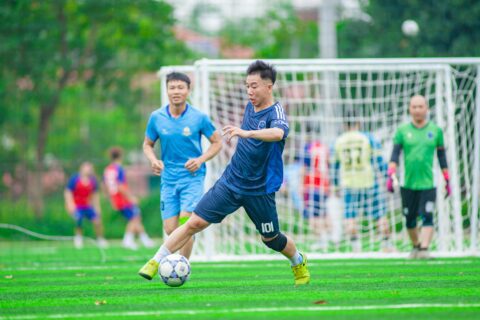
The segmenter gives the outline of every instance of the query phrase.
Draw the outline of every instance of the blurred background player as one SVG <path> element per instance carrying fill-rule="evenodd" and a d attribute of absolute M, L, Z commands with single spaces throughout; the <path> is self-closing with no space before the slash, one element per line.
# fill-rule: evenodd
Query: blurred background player
<path fill-rule="evenodd" d="M 298 154 L 295 154 L 294 157 L 293 162 L 284 165 L 284 171 L 283 182 L 281 187 L 280 192 L 285 193 L 291 201 L 293 209 L 303 213 L 303 201 L 301 195 L 301 180 L 303 165 Z"/>
<path fill-rule="evenodd" d="M 401 151 L 404 150 L 404 184 L 401 190 L 403 212 L 406 219 L 406 227 L 413 246 L 410 256 L 412 258 L 429 258 L 428 249 L 433 236 L 433 214 L 435 209 L 436 195 L 436 189 L 434 185 L 433 161 L 435 150 L 437 151 L 438 160 L 445 181 L 446 195 L 450 195 L 449 175 L 442 129 L 427 119 L 429 109 L 426 99 L 420 95 L 415 95 L 410 99 L 409 111 L 412 121 L 397 128 L 394 137 L 394 145 L 388 171 L 387 189 L 393 193 L 394 187 L 398 180 L 396 174 Z M 417 219 L 420 215 L 422 219 L 422 225 L 420 236 L 417 226 Z"/>
<path fill-rule="evenodd" d="M 326 207 L 326 202 L 328 197 L 329 187 L 328 169 L 329 157 L 328 148 L 318 141 L 309 142 L 305 147 L 304 158 L 303 179 L 304 218 L 308 220 L 310 228 L 315 237 L 315 242 L 312 249 L 315 250 L 327 251 L 328 247 L 329 224 Z"/>
<path fill-rule="evenodd" d="M 138 248 L 134 238 L 135 234 L 138 234 L 140 240 L 145 247 L 152 247 L 154 244 L 145 231 L 141 218 L 140 211 L 138 207 L 138 200 L 130 191 L 128 187 L 124 170 L 122 166 L 123 150 L 118 147 L 112 147 L 109 152 L 111 163 L 104 169 L 103 180 L 112 205 L 113 209 L 120 212 L 128 221 L 122 243 L 124 247 L 134 250 Z"/>
<path fill-rule="evenodd" d="M 82 222 L 85 217 L 92 222 L 97 239 L 97 244 L 101 247 L 107 247 L 107 242 L 104 237 L 103 225 L 100 216 L 101 212 L 97 180 L 94 175 L 93 165 L 89 162 L 83 162 L 80 167 L 79 172 L 71 177 L 65 189 L 64 194 L 66 208 L 69 214 L 74 218 L 76 223 L 74 241 L 75 248 L 79 248 L 83 247 L 83 241 Z"/>
<path fill-rule="evenodd" d="M 180 225 L 186 222 L 203 194 L 203 189 L 206 170 L 205 162 L 211 159 L 221 150 L 222 144 L 220 136 L 208 116 L 187 103 L 187 99 L 190 92 L 190 80 L 188 76 L 182 73 L 173 72 L 167 75 L 166 81 L 169 104 L 153 112 L 148 122 L 143 147 L 144 153 L 150 162 L 154 174 L 161 175 L 161 209 L 164 231 L 168 236 Z M 179 252 L 189 259 L 192 250 L 193 238 L 191 238 Z M 202 135 L 209 139 L 210 145 L 206 152 L 202 154 L 201 139 Z M 160 143 L 161 149 L 161 159 L 157 159 L 154 148 L 157 139 Z"/>
<path fill-rule="evenodd" d="M 349 117 L 345 125 L 347 131 L 338 137 L 335 143 L 335 181 L 338 185 L 338 170 L 340 173 L 340 184 L 342 188 L 344 200 L 346 225 L 346 231 L 350 239 L 353 252 L 361 252 L 361 241 L 358 229 L 358 216 L 361 209 L 366 214 L 371 216 L 377 223 L 378 230 L 382 237 L 381 246 L 383 251 L 392 251 L 392 246 L 390 242 L 390 232 L 387 218 L 386 217 L 386 201 L 379 188 L 379 183 L 377 173 L 385 177 L 387 166 L 381 154 L 381 145 L 369 134 L 359 131 L 359 124 L 353 118 Z"/>

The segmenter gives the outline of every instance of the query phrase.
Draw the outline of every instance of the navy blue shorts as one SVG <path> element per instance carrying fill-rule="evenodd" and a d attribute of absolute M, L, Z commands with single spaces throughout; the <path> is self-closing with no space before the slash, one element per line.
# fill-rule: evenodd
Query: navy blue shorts
<path fill-rule="evenodd" d="M 139 215 L 140 211 L 138 207 L 136 206 L 130 206 L 132 207 L 127 207 L 119 210 L 124 217 L 129 221 L 133 218 Z"/>
<path fill-rule="evenodd" d="M 83 219 L 84 218 L 86 218 L 91 221 L 97 220 L 98 216 L 96 212 L 93 207 L 85 207 L 83 208 L 77 208 L 74 213 L 74 217 L 77 227 L 81 227 Z"/>
<path fill-rule="evenodd" d="M 279 232 L 279 226 L 275 198 L 275 193 L 264 195 L 255 196 L 238 194 L 230 189 L 221 181 L 217 181 L 213 187 L 204 195 L 194 210 L 196 214 L 205 220 L 210 223 L 219 223 L 228 215 L 232 213 L 241 207 L 243 207 L 261 235 L 266 238 L 270 238 L 276 236 Z"/>

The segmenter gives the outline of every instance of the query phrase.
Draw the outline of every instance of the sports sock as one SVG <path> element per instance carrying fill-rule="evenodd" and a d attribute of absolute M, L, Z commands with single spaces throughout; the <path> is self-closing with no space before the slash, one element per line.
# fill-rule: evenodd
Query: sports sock
<path fill-rule="evenodd" d="M 124 242 L 130 242 L 134 240 L 134 234 L 131 232 L 126 232 L 123 239 Z"/>
<path fill-rule="evenodd" d="M 290 258 L 289 259 L 291 263 L 292 266 L 295 266 L 301 264 L 303 262 L 303 258 L 299 251 L 297 250 L 294 255 Z"/>
<path fill-rule="evenodd" d="M 154 256 L 153 259 L 159 263 L 165 257 L 171 254 L 171 252 L 163 245 L 162 245 Z"/>
<path fill-rule="evenodd" d="M 139 235 L 139 236 L 142 241 L 147 241 L 151 240 L 147 233 L 144 232 Z"/>

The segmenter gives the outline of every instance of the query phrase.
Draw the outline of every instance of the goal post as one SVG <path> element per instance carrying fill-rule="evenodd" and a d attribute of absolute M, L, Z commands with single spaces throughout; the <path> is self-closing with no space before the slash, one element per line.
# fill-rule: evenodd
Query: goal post
<path fill-rule="evenodd" d="M 332 157 L 335 141 L 344 130 L 344 123 L 352 114 L 363 130 L 379 143 L 384 162 L 388 161 L 392 147 L 393 134 L 399 125 L 409 120 L 408 103 L 413 94 L 423 94 L 431 107 L 430 116 L 443 130 L 451 176 L 452 196 L 444 199 L 444 184 L 437 164 L 435 165 L 437 192 L 437 213 L 435 217 L 436 231 L 432 248 L 438 254 L 450 255 L 476 253 L 478 249 L 478 208 L 480 155 L 479 151 L 480 101 L 480 59 L 461 58 L 457 59 L 359 59 L 329 60 L 311 59 L 269 60 L 277 69 L 277 80 L 274 90 L 275 98 L 284 106 L 290 125 L 290 132 L 284 150 L 285 183 L 276 198 L 281 229 L 294 237 L 302 249 L 312 254 L 321 253 L 351 254 L 343 224 L 342 197 L 336 197 L 334 192 L 329 192 L 330 198 L 322 199 L 330 227 L 320 227 L 305 211 L 301 184 L 301 160 L 305 155 L 306 145 L 318 142 L 328 150 L 325 160 L 329 169 L 324 172 L 329 183 L 333 186 Z M 251 60 L 215 60 L 201 59 L 191 66 L 167 66 L 159 71 L 162 89 L 162 105 L 167 104 L 165 77 L 171 71 L 185 72 L 193 78 L 191 103 L 209 115 L 219 129 L 227 124 L 240 125 L 247 98 L 245 90 L 245 72 Z M 269 254 L 269 250 L 263 246 L 253 225 L 241 209 L 226 218 L 222 224 L 211 227 L 196 243 L 195 255 L 211 259 L 251 254 Z M 410 247 L 404 224 L 399 194 L 389 195 L 385 189 L 385 174 L 378 170 L 375 181 L 380 195 L 380 204 L 372 198 L 358 199 L 358 227 L 361 237 L 361 252 L 366 253 L 379 252 L 380 236 L 371 212 L 386 210 L 394 244 L 399 252 L 407 252 Z M 224 145 L 222 152 L 207 164 L 206 190 L 219 178 L 235 150 L 235 142 Z M 327 247 L 320 250 L 316 244 L 323 234 L 327 234 Z"/>

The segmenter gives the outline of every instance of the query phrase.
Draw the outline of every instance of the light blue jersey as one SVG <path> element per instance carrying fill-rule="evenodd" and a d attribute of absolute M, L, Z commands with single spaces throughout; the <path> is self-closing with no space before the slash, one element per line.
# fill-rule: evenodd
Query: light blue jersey
<path fill-rule="evenodd" d="M 185 168 L 185 163 L 190 159 L 197 158 L 202 155 L 201 140 L 201 136 L 203 135 L 209 138 L 214 134 L 215 128 L 208 116 L 195 108 L 187 104 L 185 111 L 177 118 L 171 116 L 168 105 L 154 111 L 151 115 L 146 128 L 146 137 L 153 141 L 160 140 L 161 150 L 161 159 L 164 163 L 165 167 L 162 173 L 162 183 L 175 183 L 188 182 L 192 177 L 205 176 L 206 168 L 204 163 L 201 168 L 193 174 Z"/>

